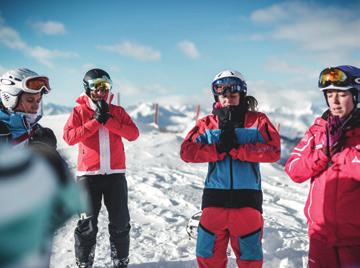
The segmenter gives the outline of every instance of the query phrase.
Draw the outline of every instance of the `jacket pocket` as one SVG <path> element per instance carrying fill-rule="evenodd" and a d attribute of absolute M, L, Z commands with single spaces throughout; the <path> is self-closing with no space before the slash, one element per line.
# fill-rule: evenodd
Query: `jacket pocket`
<path fill-rule="evenodd" d="M 263 254 L 261 240 L 262 229 L 261 228 L 257 230 L 256 231 L 246 235 L 242 236 L 239 237 L 240 255 L 240 259 L 242 260 L 246 260 L 250 261 L 255 260 L 259 260 L 259 261 L 263 259 Z"/>
<path fill-rule="evenodd" d="M 196 247 L 196 256 L 202 257 L 204 258 L 208 258 L 213 256 L 213 253 L 216 236 L 211 232 L 205 228 L 200 224 L 199 223 L 198 231 L 198 235 Z"/>

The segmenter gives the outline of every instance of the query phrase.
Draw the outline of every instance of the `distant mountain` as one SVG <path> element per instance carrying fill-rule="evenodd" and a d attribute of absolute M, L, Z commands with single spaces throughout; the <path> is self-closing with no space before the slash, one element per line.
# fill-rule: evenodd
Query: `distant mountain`
<path fill-rule="evenodd" d="M 66 114 L 71 112 L 72 111 L 72 107 L 69 107 L 55 104 L 51 103 L 47 103 L 49 104 L 44 104 L 43 109 L 44 116 L 45 115 L 51 115 Z"/>

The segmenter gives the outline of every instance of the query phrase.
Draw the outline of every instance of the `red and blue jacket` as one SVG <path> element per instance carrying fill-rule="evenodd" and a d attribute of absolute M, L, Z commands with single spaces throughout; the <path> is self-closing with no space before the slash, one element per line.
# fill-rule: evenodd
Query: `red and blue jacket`
<path fill-rule="evenodd" d="M 304 210 L 307 220 L 309 228 L 309 237 L 320 240 L 332 246 L 343 246 L 360 245 L 360 111 L 358 110 L 351 114 L 352 118 L 344 129 L 343 144 L 342 149 L 330 158 L 323 152 L 323 146 L 326 135 L 328 111 L 323 116 L 316 119 L 303 138 L 293 150 L 285 166 L 285 170 L 293 181 L 300 183 L 310 180 L 310 189 Z"/>
<path fill-rule="evenodd" d="M 264 113 L 248 111 L 245 115 L 243 126 L 235 129 L 238 147 L 233 149 L 228 153 L 218 153 L 216 149 L 216 143 L 218 143 L 221 131 L 219 128 L 219 118 L 215 115 L 209 115 L 197 121 L 196 125 L 188 134 L 181 146 L 180 156 L 185 162 L 198 163 L 209 162 L 208 171 L 205 183 L 202 202 L 202 208 L 211 207 L 224 207 L 229 208 L 252 207 L 262 212 L 262 201 L 261 178 L 259 167 L 259 162 L 274 162 L 280 159 L 280 137 L 278 132 Z"/>

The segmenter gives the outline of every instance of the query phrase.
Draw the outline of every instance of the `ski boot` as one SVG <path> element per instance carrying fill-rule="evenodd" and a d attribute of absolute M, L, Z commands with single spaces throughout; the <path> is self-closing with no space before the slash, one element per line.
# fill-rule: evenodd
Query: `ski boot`
<path fill-rule="evenodd" d="M 113 268 L 126 268 L 128 267 L 129 259 L 130 258 L 121 258 L 123 259 L 116 258 L 112 258 L 113 266 Z"/>
<path fill-rule="evenodd" d="M 76 258 L 76 264 L 78 268 L 92 268 L 93 266 L 94 259 L 95 255 L 95 244 L 91 249 L 90 253 L 86 261 L 82 260 L 81 260 L 78 258 Z"/>
<path fill-rule="evenodd" d="M 111 257 L 113 265 L 113 268 L 126 268 L 128 267 L 129 259 L 128 257 L 118 257 L 118 253 L 116 247 L 114 243 L 110 243 Z"/>

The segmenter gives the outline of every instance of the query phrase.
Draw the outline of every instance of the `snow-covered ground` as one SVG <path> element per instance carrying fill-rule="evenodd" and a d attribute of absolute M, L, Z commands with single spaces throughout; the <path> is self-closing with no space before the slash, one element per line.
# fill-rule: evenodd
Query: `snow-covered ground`
<path fill-rule="evenodd" d="M 133 107 L 129 107 L 129 112 L 140 128 L 140 135 L 139 139 L 131 143 L 125 141 L 127 160 L 127 176 L 129 192 L 129 205 L 131 216 L 131 225 L 130 268 L 168 268 L 197 267 L 195 259 L 195 240 L 189 240 L 186 231 L 186 225 L 190 217 L 200 209 L 203 182 L 207 169 L 206 164 L 189 164 L 182 162 L 179 156 L 180 145 L 186 132 L 194 123 L 194 107 L 166 107 L 160 108 L 159 129 L 152 124 L 152 113 L 151 104 L 144 103 Z M 305 219 L 302 212 L 308 189 L 308 184 L 300 185 L 293 183 L 284 172 L 281 164 L 262 164 L 261 168 L 264 197 L 264 210 L 265 226 L 263 242 L 264 254 L 264 268 L 270 268 L 305 267 L 308 243 Z M 54 239 L 51 267 L 75 267 L 73 230 L 76 224 L 75 217 L 59 230 Z M 62 139 L 62 129 L 68 115 L 59 115 L 45 116 L 40 123 L 53 129 L 58 139 L 60 152 L 67 158 L 72 168 L 76 166 L 77 146 L 70 147 L 66 145 Z M 107 225 L 107 211 L 103 208 L 99 217 L 99 230 L 95 261 L 95 267 L 111 267 Z M 231 254 L 228 267 L 236 267 L 234 255 Z M 295 133 L 284 124 L 284 130 Z M 296 130 L 300 133 L 305 130 L 301 128 Z M 299 124 L 306 121 L 302 120 Z"/>

